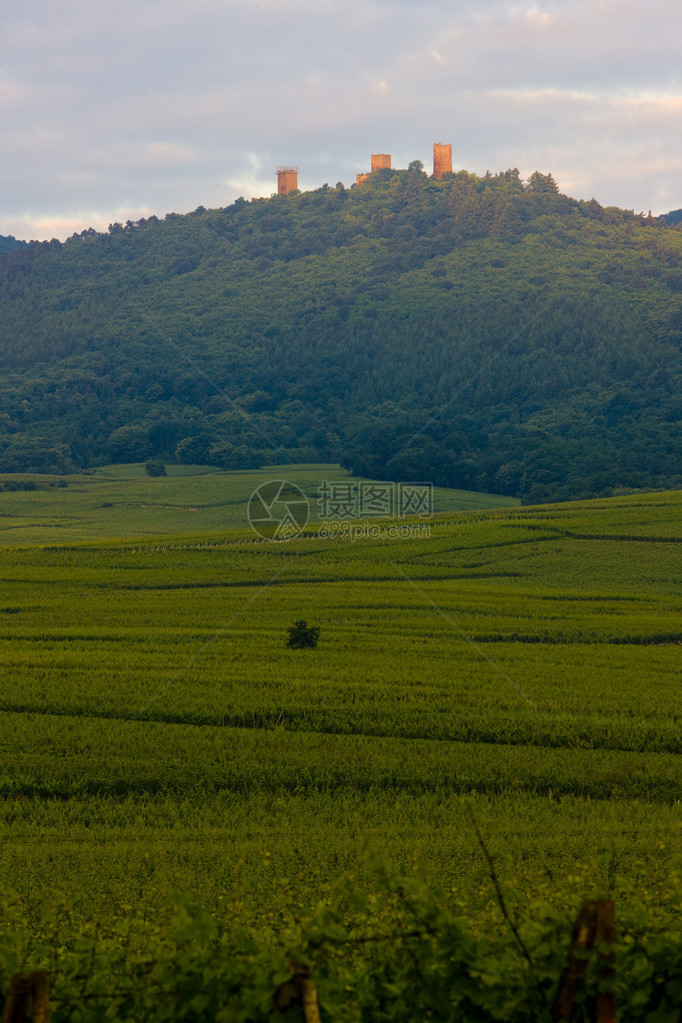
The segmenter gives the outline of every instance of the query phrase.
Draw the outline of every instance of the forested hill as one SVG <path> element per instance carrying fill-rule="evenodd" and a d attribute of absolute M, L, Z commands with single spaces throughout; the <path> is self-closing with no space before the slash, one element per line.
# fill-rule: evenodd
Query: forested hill
<path fill-rule="evenodd" d="M 14 236 L 4 236 L 0 235 L 0 253 L 5 253 L 20 248 L 24 248 L 29 244 L 25 241 L 16 239 Z"/>
<path fill-rule="evenodd" d="M 47 470 L 65 472 L 99 462 L 143 460 L 151 455 L 236 468 L 288 461 L 335 461 L 376 478 L 408 479 L 519 495 L 528 501 L 609 493 L 620 488 L 682 487 L 682 232 L 653 219 L 560 195 L 551 176 L 534 175 L 525 186 L 515 170 L 481 179 L 461 171 L 438 182 L 414 169 L 376 172 L 364 185 L 277 197 L 110 227 L 108 235 L 88 231 L 63 243 L 34 243 L 0 255 L 0 471 Z"/>
<path fill-rule="evenodd" d="M 662 219 L 670 226 L 676 226 L 682 222 L 682 209 L 676 209 L 678 210 L 671 211 L 663 216 Z"/>

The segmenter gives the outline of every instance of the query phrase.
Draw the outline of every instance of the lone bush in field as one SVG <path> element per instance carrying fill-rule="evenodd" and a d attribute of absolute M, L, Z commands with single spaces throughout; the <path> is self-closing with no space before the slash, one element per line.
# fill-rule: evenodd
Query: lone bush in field
<path fill-rule="evenodd" d="M 308 627 L 306 620 L 298 620 L 288 630 L 289 637 L 287 644 L 289 647 L 298 649 L 305 648 L 315 648 L 318 642 L 320 631 L 319 627 Z"/>
<path fill-rule="evenodd" d="M 146 473 L 151 477 L 158 477 L 166 475 L 166 467 L 163 461 L 159 459 L 151 459 L 146 462 L 145 469 Z"/>

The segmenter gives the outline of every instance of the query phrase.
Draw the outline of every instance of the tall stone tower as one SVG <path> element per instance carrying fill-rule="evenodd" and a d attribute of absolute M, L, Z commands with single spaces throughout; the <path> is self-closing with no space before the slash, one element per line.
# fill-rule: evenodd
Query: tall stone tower
<path fill-rule="evenodd" d="M 391 154 L 371 154 L 371 173 L 381 169 L 391 169 Z"/>
<path fill-rule="evenodd" d="M 451 144 L 444 145 L 439 143 L 433 143 L 433 175 L 434 179 L 441 179 L 444 174 L 452 172 L 452 148 Z"/>
<path fill-rule="evenodd" d="M 278 186 L 277 191 L 278 195 L 287 195 L 292 191 L 298 190 L 298 167 L 282 166 L 277 168 L 277 172 Z"/>

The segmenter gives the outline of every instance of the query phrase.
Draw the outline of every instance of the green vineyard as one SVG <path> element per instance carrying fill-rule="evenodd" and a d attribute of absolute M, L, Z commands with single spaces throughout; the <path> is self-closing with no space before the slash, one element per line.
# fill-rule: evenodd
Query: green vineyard
<path fill-rule="evenodd" d="M 273 993 L 297 974 L 286 955 L 316 967 L 323 1020 L 548 1020 L 578 907 L 583 898 L 611 898 L 617 906 L 620 1020 L 679 1020 L 682 948 L 677 910 L 682 839 L 682 593 L 682 497 L 676 493 L 641 494 L 578 504 L 458 510 L 454 502 L 434 514 L 430 539 L 321 539 L 315 521 L 287 544 L 262 541 L 244 521 L 247 478 L 227 527 L 146 536 L 123 480 L 109 486 L 119 530 L 79 537 L 90 482 L 85 481 L 64 542 L 26 539 L 46 526 L 36 491 L 3 493 L 7 545 L 1 548 L 0 609 L 1 882 L 0 969 L 2 988 L 21 969 L 47 969 L 54 977 L 54 1019 L 279 1019 Z M 506 905 L 531 951 L 532 973 L 505 926 L 478 831 L 493 860 Z M 202 505 L 198 480 L 167 479 L 166 504 Z M 289 649 L 287 631 L 300 618 L 321 629 L 317 649 Z M 388 936 L 416 934 L 413 959 L 407 937 L 386 953 Z M 162 998 L 145 979 L 151 971 L 164 991 L 188 989 Z M 456 982 L 440 974 L 465 958 Z M 577 1018 L 591 1019 L 588 994 Z M 624 984 L 639 994 L 627 1003 Z"/>

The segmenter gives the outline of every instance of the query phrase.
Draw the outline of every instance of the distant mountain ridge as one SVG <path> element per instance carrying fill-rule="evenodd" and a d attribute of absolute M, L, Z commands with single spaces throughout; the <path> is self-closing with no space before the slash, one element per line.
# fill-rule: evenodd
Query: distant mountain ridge
<path fill-rule="evenodd" d="M 515 495 L 529 501 L 607 494 L 627 488 L 682 487 L 682 233 L 659 220 L 561 195 L 551 175 L 536 174 L 524 185 L 516 170 L 480 177 L 461 171 L 436 181 L 415 166 L 405 171 L 377 170 L 366 183 L 252 201 L 240 200 L 228 207 L 112 225 L 106 234 L 87 230 L 65 242 L 33 242 L 0 255 L 0 471 L 48 470 L 62 472 L 109 461 L 140 461 L 152 456 L 240 468 L 294 461 L 338 461 L 372 478 L 414 480 Z"/>

